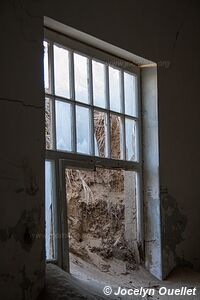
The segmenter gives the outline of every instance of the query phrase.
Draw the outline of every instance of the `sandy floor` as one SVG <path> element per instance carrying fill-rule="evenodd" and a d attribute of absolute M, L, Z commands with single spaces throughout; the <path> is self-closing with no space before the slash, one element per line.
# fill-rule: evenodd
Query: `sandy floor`
<path fill-rule="evenodd" d="M 171 274 L 167 280 L 161 282 L 152 276 L 142 268 L 136 271 L 132 271 L 128 274 L 123 274 L 123 265 L 119 261 L 115 261 L 112 263 L 113 267 L 107 272 L 101 272 L 95 267 L 74 256 L 71 256 L 71 275 L 65 272 L 56 266 L 51 264 L 47 264 L 46 281 L 46 288 L 45 295 L 41 296 L 41 299 L 55 300 L 80 299 L 86 299 L 90 300 L 97 299 L 117 299 L 115 300 L 124 299 L 148 299 L 152 300 L 157 299 L 162 300 L 173 299 L 180 300 L 189 299 L 191 300 L 196 299 L 200 299 L 200 273 L 196 273 L 189 269 L 177 269 Z M 107 296 L 103 294 L 103 289 L 106 285 L 112 287 L 113 292 L 117 292 L 119 286 L 126 289 L 131 288 L 131 289 L 143 287 L 144 288 L 151 288 L 155 290 L 155 295 L 146 295 L 145 297 L 139 296 L 117 296 L 113 295 Z M 197 291 L 195 296 L 162 296 L 157 294 L 160 287 L 173 288 L 178 288 L 185 287 L 192 288 L 196 287 Z"/>

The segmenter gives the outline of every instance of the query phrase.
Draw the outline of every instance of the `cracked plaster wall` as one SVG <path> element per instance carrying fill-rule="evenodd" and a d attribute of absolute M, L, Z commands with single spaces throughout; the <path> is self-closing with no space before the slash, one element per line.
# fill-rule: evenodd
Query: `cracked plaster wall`
<path fill-rule="evenodd" d="M 44 175 L 44 112 L 42 70 L 42 55 L 43 23 L 41 1 L 30 1 L 9 0 L 0 2 L 0 24 L 1 36 L 0 59 L 0 124 L 1 140 L 0 163 L 0 286 L 0 294 L 3 300 L 30 300 L 36 298 L 44 284 L 44 249 L 43 237 L 35 238 L 36 233 L 43 234 L 44 227 L 43 223 Z"/>
<path fill-rule="evenodd" d="M 185 1 L 179 0 L 169 2 L 159 1 L 101 1 L 59 0 L 44 1 L 45 5 L 44 10 L 40 7 L 43 1 L 3 0 L 0 4 L 1 46 L 0 50 L 1 80 L 0 99 L 1 103 L 0 116 L 1 139 L 0 190 L 1 195 L 0 210 L 0 251 L 1 255 L 0 266 L 0 290 L 5 299 L 35 299 L 44 282 L 44 252 L 42 239 L 33 239 L 33 231 L 43 232 L 44 166 L 44 119 L 42 73 L 42 14 L 46 15 L 75 28 L 158 63 L 159 119 L 161 201 L 162 210 L 163 276 L 167 275 L 175 264 L 188 264 L 200 270 L 200 242 L 198 229 L 200 225 L 199 213 L 200 209 L 199 192 L 199 123 L 199 79 L 200 27 L 198 14 L 199 4 L 197 0 Z M 178 229 L 167 225 L 177 220 L 176 215 L 180 223 Z"/>

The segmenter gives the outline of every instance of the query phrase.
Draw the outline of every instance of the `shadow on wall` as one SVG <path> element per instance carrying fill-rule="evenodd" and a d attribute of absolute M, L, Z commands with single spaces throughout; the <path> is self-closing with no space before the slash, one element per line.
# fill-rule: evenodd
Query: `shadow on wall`
<path fill-rule="evenodd" d="M 180 210 L 175 199 L 169 194 L 166 188 L 161 188 L 161 196 L 162 218 L 162 235 L 163 257 L 163 263 L 164 261 L 163 269 L 163 273 L 165 278 L 171 270 L 171 269 L 178 265 L 181 266 L 186 266 L 193 267 L 191 263 L 183 258 L 185 257 L 180 257 L 177 253 L 177 248 L 176 250 L 177 245 L 184 241 L 183 234 L 186 228 L 187 222 L 187 218 Z"/>

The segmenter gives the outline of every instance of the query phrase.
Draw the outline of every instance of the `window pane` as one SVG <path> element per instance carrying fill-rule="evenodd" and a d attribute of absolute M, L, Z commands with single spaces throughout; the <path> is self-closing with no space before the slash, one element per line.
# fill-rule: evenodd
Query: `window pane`
<path fill-rule="evenodd" d="M 100 63 L 96 61 L 92 61 L 93 79 L 93 97 L 94 105 L 97 106 L 105 108 L 106 104 L 106 100 L 105 95 L 106 95 L 105 90 L 105 68 L 104 64 Z"/>
<path fill-rule="evenodd" d="M 75 96 L 76 100 L 86 103 L 90 102 L 89 101 L 88 98 L 88 59 L 85 57 L 81 55 L 75 53 L 74 56 L 74 63 L 75 81 Z"/>
<path fill-rule="evenodd" d="M 120 92 L 120 71 L 111 67 L 109 67 L 109 86 L 110 104 L 110 109 L 114 111 L 120 112 L 121 110 Z"/>
<path fill-rule="evenodd" d="M 70 97 L 69 84 L 69 52 L 65 49 L 54 45 L 54 67 L 55 87 L 55 93 L 56 95 L 68 98 Z"/>
<path fill-rule="evenodd" d="M 85 108 L 80 106 L 76 106 L 76 121 L 77 139 L 77 152 L 88 154 L 90 154 L 90 113 L 88 108 Z"/>
<path fill-rule="evenodd" d="M 50 161 L 45 161 L 45 231 L 46 251 L 46 259 L 51 259 L 55 258 L 55 232 L 54 213 L 54 192 L 53 171 L 53 163 Z"/>
<path fill-rule="evenodd" d="M 124 83 L 125 101 L 125 113 L 132 116 L 136 116 L 137 115 L 136 104 L 136 91 L 135 93 L 136 85 L 136 77 L 132 75 L 125 72 L 124 75 Z"/>
<path fill-rule="evenodd" d="M 50 88 L 49 79 L 49 67 L 48 63 L 49 49 L 49 44 L 45 41 L 43 42 L 44 50 L 44 82 L 45 90 L 48 90 Z"/>
<path fill-rule="evenodd" d="M 53 142 L 52 125 L 52 100 L 51 100 L 48 98 L 46 98 L 45 101 L 45 129 L 46 145 L 46 149 L 52 149 L 53 147 Z"/>
<path fill-rule="evenodd" d="M 95 155 L 98 156 L 103 157 L 107 157 L 107 115 L 106 113 L 95 110 L 94 113 L 94 133 L 95 151 Z"/>
<path fill-rule="evenodd" d="M 137 159 L 136 156 L 136 122 L 133 120 L 126 118 L 125 122 L 126 138 L 126 158 L 127 160 L 131 160 L 133 161 Z"/>
<path fill-rule="evenodd" d="M 71 149 L 71 105 L 67 103 L 60 101 L 56 101 L 56 139 L 57 149 L 61 150 L 65 150 L 70 151 Z"/>
<path fill-rule="evenodd" d="M 123 157 L 122 144 L 122 124 L 121 119 L 119 116 L 112 114 L 111 113 L 110 120 L 110 128 L 111 136 L 110 134 L 111 152 L 111 158 L 117 159 L 121 159 Z"/>

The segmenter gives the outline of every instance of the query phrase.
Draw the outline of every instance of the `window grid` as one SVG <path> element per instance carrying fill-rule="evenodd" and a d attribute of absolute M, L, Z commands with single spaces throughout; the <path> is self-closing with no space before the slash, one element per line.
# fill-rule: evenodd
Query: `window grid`
<path fill-rule="evenodd" d="M 136 138 L 135 152 L 136 156 L 134 160 L 137 163 L 139 159 L 139 133 L 138 128 L 139 124 L 138 109 L 137 84 L 137 76 L 133 73 L 130 74 L 136 77 L 135 93 L 136 95 L 136 109 L 137 115 L 135 116 L 125 114 L 125 102 L 124 79 L 124 72 L 130 73 L 125 70 L 118 68 L 107 63 L 78 52 L 74 51 L 56 43 L 45 40 L 47 43 L 49 51 L 49 55 L 48 59 L 49 63 L 49 87 L 45 94 L 52 102 L 52 128 L 53 150 L 57 150 L 55 112 L 55 101 L 62 101 L 71 104 L 71 134 L 72 138 L 71 145 L 71 151 L 64 151 L 67 152 L 77 153 L 77 146 L 76 123 L 76 106 L 78 105 L 89 109 L 90 117 L 90 146 L 89 144 L 90 151 L 89 155 L 95 156 L 95 150 L 94 117 L 94 111 L 104 112 L 107 117 L 107 127 L 105 141 L 107 150 L 105 154 L 105 157 L 112 159 L 111 154 L 111 123 L 110 121 L 111 115 L 115 115 L 121 118 L 122 126 L 122 134 L 121 138 L 122 142 L 122 150 L 121 157 L 118 159 L 128 161 L 128 158 L 126 154 L 126 129 L 125 122 L 126 118 L 136 121 Z M 69 80 L 70 98 L 60 96 L 55 94 L 54 58 L 54 45 L 69 50 L 69 74 L 70 72 Z M 74 62 L 74 52 L 88 58 L 88 74 L 89 78 L 88 83 L 88 103 L 86 103 L 76 100 L 75 93 L 75 85 Z M 106 104 L 105 108 L 94 105 L 93 100 L 93 74 L 92 61 L 100 62 L 105 66 L 104 70 L 105 74 L 105 96 Z M 109 74 L 109 66 L 119 71 L 120 77 L 120 112 L 112 110 L 110 110 Z"/>

